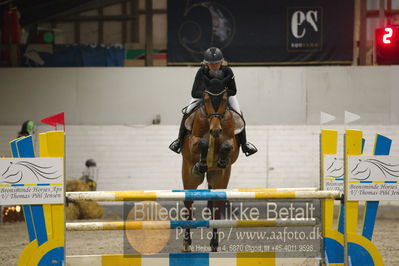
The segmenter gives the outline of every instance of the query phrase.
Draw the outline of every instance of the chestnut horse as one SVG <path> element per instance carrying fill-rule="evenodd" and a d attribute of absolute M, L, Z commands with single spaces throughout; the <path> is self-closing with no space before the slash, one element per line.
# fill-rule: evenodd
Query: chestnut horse
<path fill-rule="evenodd" d="M 231 165 L 237 160 L 239 152 L 239 145 L 235 137 L 235 119 L 236 113 L 228 108 L 228 97 L 224 86 L 225 80 L 206 80 L 207 90 L 204 95 L 201 105 L 191 116 L 192 123 L 191 134 L 186 136 L 184 142 L 182 152 L 183 161 L 182 166 L 182 176 L 184 189 L 196 189 L 203 182 L 206 175 L 209 190 L 210 189 L 227 189 L 231 171 Z M 220 219 L 220 215 L 226 201 L 208 201 L 208 207 L 212 207 L 213 219 Z M 191 251 L 190 247 L 191 243 L 190 229 L 186 229 L 184 237 L 183 251 Z M 218 236 L 217 229 L 213 229 L 213 235 L 210 245 L 213 252 L 217 251 L 218 243 Z M 192 220 L 192 205 L 193 201 L 184 201 L 185 207 L 189 210 L 188 219 Z"/>

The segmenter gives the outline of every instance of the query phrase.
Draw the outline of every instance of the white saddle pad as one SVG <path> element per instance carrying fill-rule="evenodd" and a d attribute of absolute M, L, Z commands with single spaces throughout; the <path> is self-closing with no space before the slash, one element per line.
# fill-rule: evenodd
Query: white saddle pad
<path fill-rule="evenodd" d="M 245 122 L 242 117 L 237 113 L 234 111 L 230 110 L 233 116 L 234 122 L 235 127 L 234 130 L 235 135 L 239 134 L 245 127 Z M 193 124 L 196 111 L 195 113 L 194 111 L 185 121 L 185 126 L 187 130 L 191 131 L 192 129 Z"/>

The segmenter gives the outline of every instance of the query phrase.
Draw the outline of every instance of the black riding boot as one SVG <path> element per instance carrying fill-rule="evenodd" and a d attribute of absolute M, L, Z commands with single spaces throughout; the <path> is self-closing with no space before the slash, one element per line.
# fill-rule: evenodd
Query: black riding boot
<path fill-rule="evenodd" d="M 180 153 L 183 145 L 184 137 L 185 137 L 187 133 L 187 129 L 186 129 L 184 124 L 186 119 L 187 115 L 183 115 L 183 117 L 180 126 L 178 137 L 178 139 L 177 139 L 170 144 L 169 148 L 173 151 L 177 153 Z"/>
<path fill-rule="evenodd" d="M 237 136 L 237 138 L 240 143 L 242 148 L 242 152 L 247 156 L 249 156 L 257 152 L 258 151 L 256 147 L 252 144 L 248 142 L 247 143 L 246 134 L 246 129 L 244 128 Z"/>

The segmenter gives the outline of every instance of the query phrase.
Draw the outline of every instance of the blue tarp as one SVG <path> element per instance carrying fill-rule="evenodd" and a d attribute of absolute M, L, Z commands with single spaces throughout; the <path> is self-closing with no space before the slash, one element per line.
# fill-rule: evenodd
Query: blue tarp
<path fill-rule="evenodd" d="M 29 46 L 25 47 L 24 59 L 26 66 L 39 67 L 107 67 L 105 66 L 115 67 L 124 65 L 124 59 L 125 51 L 122 46 L 85 45 L 53 45 L 52 49 L 40 50 L 37 45 L 33 46 Z"/>

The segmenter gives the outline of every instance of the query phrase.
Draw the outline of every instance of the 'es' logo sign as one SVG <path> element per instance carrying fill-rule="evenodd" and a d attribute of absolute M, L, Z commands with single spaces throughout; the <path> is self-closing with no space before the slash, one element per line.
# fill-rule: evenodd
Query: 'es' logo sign
<path fill-rule="evenodd" d="M 287 35 L 287 47 L 288 51 L 296 52 L 299 51 L 309 51 L 320 50 L 322 47 L 322 8 L 320 7 L 311 8 L 311 7 L 306 8 L 296 7 L 288 8 L 287 26 L 288 30 Z"/>

